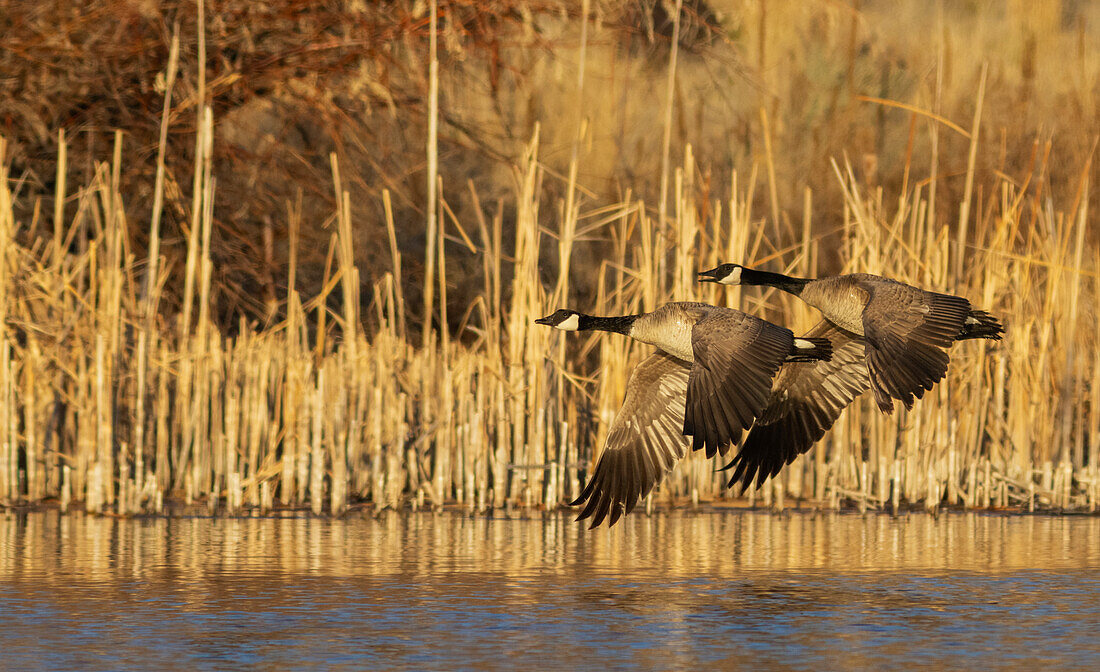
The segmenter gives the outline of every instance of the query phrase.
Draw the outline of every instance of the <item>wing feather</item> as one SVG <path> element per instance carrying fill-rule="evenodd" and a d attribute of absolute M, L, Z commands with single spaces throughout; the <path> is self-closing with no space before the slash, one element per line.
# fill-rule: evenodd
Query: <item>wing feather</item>
<path fill-rule="evenodd" d="M 705 449 L 707 457 L 727 453 L 731 444 L 739 441 L 743 430 L 747 430 L 766 405 L 774 376 L 793 348 L 793 334 L 784 328 L 738 311 L 714 309 L 694 325 L 692 332 L 693 353 L 695 358 L 688 384 L 684 433 L 693 436 L 693 450 Z"/>
<path fill-rule="evenodd" d="M 785 364 L 777 377 L 767 406 L 759 417 L 727 469 L 735 469 L 728 486 L 740 483 L 742 493 L 754 482 L 759 486 L 800 455 L 808 451 L 831 427 L 844 409 L 871 386 L 865 361 L 863 339 L 839 328 L 827 321 L 821 321 L 806 336 L 828 338 L 833 346 L 833 355 L 830 361 Z"/>
<path fill-rule="evenodd" d="M 970 302 L 961 297 L 930 292 L 897 282 L 878 282 L 869 284 L 870 298 L 863 314 L 867 359 L 871 384 L 879 407 L 884 413 L 893 411 L 893 400 L 899 400 L 908 408 L 946 375 L 949 359 L 945 350 L 957 339 L 970 313 Z"/>
<path fill-rule="evenodd" d="M 664 477 L 686 453 L 689 440 L 681 433 L 689 378 L 689 364 L 663 352 L 659 351 L 647 357 L 631 374 L 623 404 L 611 425 L 604 449 L 587 484 L 572 505 L 585 505 L 577 520 L 592 518 L 591 527 L 598 527 L 606 518 L 611 526 L 623 515 L 630 512 Z"/>

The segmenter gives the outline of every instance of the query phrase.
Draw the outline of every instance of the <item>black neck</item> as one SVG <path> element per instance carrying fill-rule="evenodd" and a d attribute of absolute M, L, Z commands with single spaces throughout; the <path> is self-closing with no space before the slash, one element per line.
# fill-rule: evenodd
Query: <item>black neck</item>
<path fill-rule="evenodd" d="M 600 330 L 628 335 L 634 321 L 640 317 L 640 315 L 636 315 L 605 317 L 599 317 L 581 314 L 579 317 L 578 330 Z"/>
<path fill-rule="evenodd" d="M 742 268 L 740 283 L 744 285 L 769 286 L 788 292 L 795 295 L 799 295 L 810 280 L 801 278 L 797 278 L 778 273 Z"/>

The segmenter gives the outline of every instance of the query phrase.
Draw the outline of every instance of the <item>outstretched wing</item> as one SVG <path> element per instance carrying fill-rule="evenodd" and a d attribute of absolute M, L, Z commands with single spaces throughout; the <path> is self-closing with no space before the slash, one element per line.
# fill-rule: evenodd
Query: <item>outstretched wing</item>
<path fill-rule="evenodd" d="M 740 483 L 742 493 L 755 481 L 758 486 L 808 450 L 829 430 L 843 410 L 871 386 L 865 358 L 863 339 L 822 320 L 805 336 L 828 338 L 833 346 L 832 360 L 806 363 L 789 363 L 784 365 L 777 376 L 768 404 L 749 433 L 736 455 L 726 469 L 735 468 L 728 487 Z"/>
<path fill-rule="evenodd" d="M 663 352 L 657 350 L 632 371 L 624 401 L 610 428 L 604 450 L 587 485 L 572 505 L 586 504 L 577 520 L 592 518 L 591 528 L 598 526 L 609 516 L 609 525 L 613 525 L 622 515 L 631 511 L 686 453 L 688 440 L 682 433 L 689 374 L 689 364 Z"/>
<path fill-rule="evenodd" d="M 715 308 L 693 326 L 692 345 L 695 359 L 688 384 L 686 411 L 683 433 L 693 437 L 693 450 L 705 448 L 707 457 L 727 453 L 731 444 L 739 440 L 743 430 L 748 429 L 767 403 L 773 379 L 780 366 L 792 351 L 794 338 L 790 330 L 738 311 Z"/>
<path fill-rule="evenodd" d="M 919 398 L 946 374 L 949 358 L 945 351 L 958 337 L 970 312 L 970 302 L 960 297 L 929 292 L 902 283 L 876 283 L 870 286 L 870 299 L 863 313 L 867 360 L 872 387 L 880 409 L 885 413 L 893 410 L 892 398 L 902 401 L 907 408 L 912 408 L 914 397 Z"/>

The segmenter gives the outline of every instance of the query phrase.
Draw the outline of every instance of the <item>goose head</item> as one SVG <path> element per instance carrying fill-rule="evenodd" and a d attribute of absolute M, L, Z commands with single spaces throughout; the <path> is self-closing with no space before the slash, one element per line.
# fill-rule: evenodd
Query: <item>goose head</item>
<path fill-rule="evenodd" d="M 707 271 L 699 272 L 699 282 L 711 282 L 728 285 L 738 285 L 742 283 L 742 272 L 745 267 L 741 265 L 732 263 L 725 263 Z"/>
<path fill-rule="evenodd" d="M 560 309 L 549 315 L 533 321 L 537 324 L 549 326 L 564 331 L 577 331 L 580 327 L 582 314 L 570 309 Z"/>

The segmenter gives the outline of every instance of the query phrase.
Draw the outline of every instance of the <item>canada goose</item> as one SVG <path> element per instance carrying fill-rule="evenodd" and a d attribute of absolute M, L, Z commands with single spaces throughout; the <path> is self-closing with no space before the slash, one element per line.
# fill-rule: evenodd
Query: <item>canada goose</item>
<path fill-rule="evenodd" d="M 646 314 L 599 318 L 563 308 L 534 322 L 566 331 L 599 330 L 620 333 L 659 348 L 632 372 L 622 407 L 609 430 L 606 446 L 589 481 L 572 506 L 588 502 L 577 520 L 593 517 L 593 529 L 610 514 L 610 525 L 632 509 L 686 453 L 684 435 L 692 436 L 692 449 L 705 449 L 707 457 L 726 453 L 766 406 L 774 376 L 784 362 L 814 361 L 831 357 L 831 342 L 825 338 L 795 338 L 790 330 L 741 312 L 700 303 L 674 301 Z"/>
<path fill-rule="evenodd" d="M 840 329 L 863 338 L 866 362 L 877 404 L 883 412 L 893 412 L 893 399 L 900 400 L 908 408 L 946 374 L 949 358 L 945 350 L 956 341 L 974 338 L 1001 339 L 1004 329 L 995 317 L 984 311 L 972 309 L 969 301 L 961 297 L 931 292 L 880 276 L 858 273 L 819 279 L 806 279 L 751 269 L 738 264 L 727 263 L 699 274 L 700 280 L 730 285 L 761 285 L 774 287 L 795 295 L 822 312 L 826 319 Z"/>

